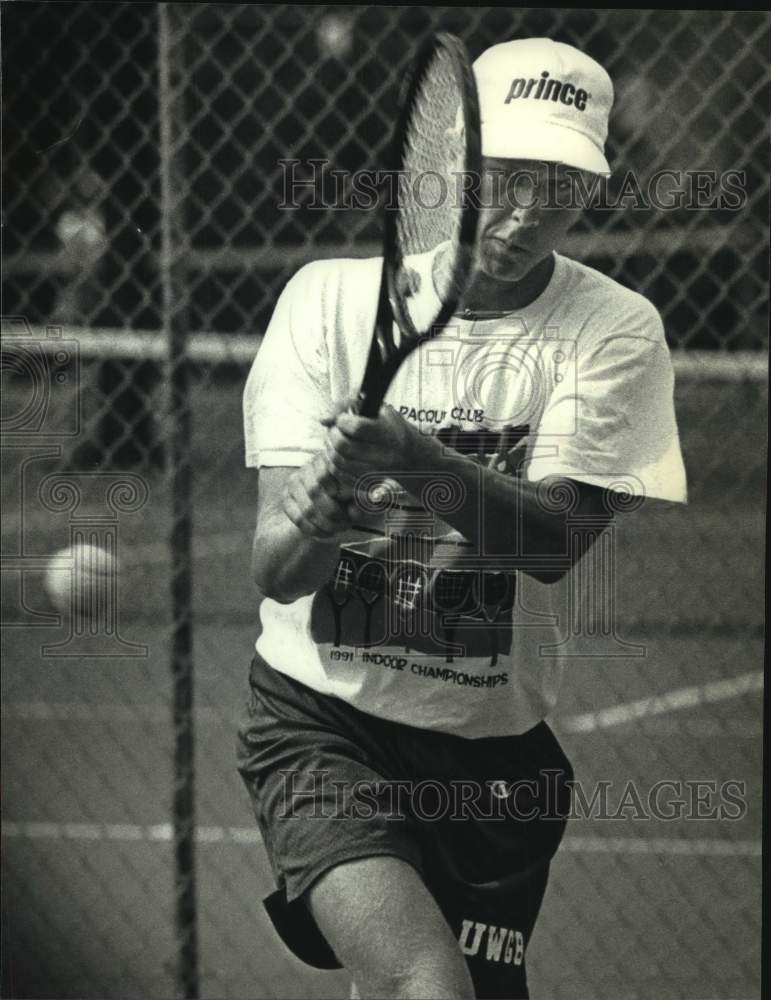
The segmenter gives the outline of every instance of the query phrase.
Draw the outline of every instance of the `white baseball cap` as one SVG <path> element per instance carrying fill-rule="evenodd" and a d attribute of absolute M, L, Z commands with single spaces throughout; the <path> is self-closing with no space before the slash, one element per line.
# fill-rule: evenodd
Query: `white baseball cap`
<path fill-rule="evenodd" d="M 613 98 L 613 85 L 606 71 L 594 60 L 571 45 L 543 38 L 508 41 L 494 46 L 481 54 L 473 66 L 479 94 L 481 117 L 482 153 L 491 157 L 559 162 L 607 177 L 611 173 L 604 150 Z"/>

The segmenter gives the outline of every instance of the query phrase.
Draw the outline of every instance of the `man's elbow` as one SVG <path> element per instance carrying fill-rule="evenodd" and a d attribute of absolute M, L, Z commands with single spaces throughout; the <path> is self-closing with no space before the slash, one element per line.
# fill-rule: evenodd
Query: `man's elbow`
<path fill-rule="evenodd" d="M 278 573 L 268 573 L 258 570 L 253 573 L 253 578 L 257 588 L 262 596 L 282 604 L 288 604 L 298 599 L 301 595 L 283 581 Z"/>
<path fill-rule="evenodd" d="M 257 586 L 262 597 L 267 598 L 279 604 L 290 604 L 303 595 L 293 593 L 286 590 L 273 587 L 265 588 L 258 583 Z"/>
<path fill-rule="evenodd" d="M 540 566 L 528 568 L 527 572 L 535 579 L 540 582 L 549 585 L 558 583 L 571 573 L 574 568 L 587 554 L 593 547 L 600 534 L 605 531 L 610 521 L 609 519 L 602 524 L 598 523 L 590 537 L 577 539 L 572 552 L 564 556 L 553 555 L 549 561 Z"/>
<path fill-rule="evenodd" d="M 260 540 L 256 537 L 252 554 L 251 568 L 253 581 L 262 596 L 283 604 L 291 603 L 298 595 L 292 593 L 281 567 L 271 555 L 265 546 L 260 545 Z"/>
<path fill-rule="evenodd" d="M 294 593 L 288 581 L 284 579 L 282 573 L 277 569 L 253 560 L 252 573 L 252 578 L 261 596 L 283 604 L 292 603 L 299 595 Z"/>
<path fill-rule="evenodd" d="M 542 569 L 534 568 L 529 568 L 526 572 L 537 581 L 542 584 L 551 585 L 558 583 L 566 577 L 569 571 L 569 567 L 563 567 L 561 568 L 546 568 Z"/>

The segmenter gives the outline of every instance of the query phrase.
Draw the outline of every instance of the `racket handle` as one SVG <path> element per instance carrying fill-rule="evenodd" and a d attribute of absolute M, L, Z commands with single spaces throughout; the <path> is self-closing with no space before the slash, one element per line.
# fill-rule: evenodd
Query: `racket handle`
<path fill-rule="evenodd" d="M 367 393 L 360 391 L 350 411 L 357 415 L 372 419 L 377 418 L 382 401 L 377 394 Z"/>

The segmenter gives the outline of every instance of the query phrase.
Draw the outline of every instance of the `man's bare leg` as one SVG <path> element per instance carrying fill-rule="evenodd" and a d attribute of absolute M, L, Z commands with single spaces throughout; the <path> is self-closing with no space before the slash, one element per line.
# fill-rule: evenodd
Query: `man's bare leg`
<path fill-rule="evenodd" d="M 309 891 L 308 900 L 314 918 L 340 961 L 354 978 L 352 997 L 403 1000 L 474 1000 L 475 995 L 469 971 L 452 931 L 416 870 L 407 862 L 393 856 L 377 856 L 343 863 L 327 871 Z"/>

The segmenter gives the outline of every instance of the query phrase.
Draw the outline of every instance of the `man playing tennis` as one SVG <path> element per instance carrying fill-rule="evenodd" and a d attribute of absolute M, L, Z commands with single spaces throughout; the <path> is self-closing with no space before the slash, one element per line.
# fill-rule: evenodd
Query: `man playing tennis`
<path fill-rule="evenodd" d="M 281 936 L 300 957 L 321 968 L 346 967 L 361 997 L 527 997 L 525 956 L 568 810 L 571 767 L 545 720 L 556 704 L 570 569 L 613 517 L 617 492 L 684 502 L 685 480 L 673 407 L 673 374 L 660 318 L 649 301 L 555 251 L 580 212 L 570 201 L 571 176 L 608 175 L 604 149 L 613 88 L 603 68 L 573 47 L 542 38 L 496 44 L 475 62 L 482 120 L 482 205 L 474 267 L 457 315 L 441 334 L 415 351 L 398 371 L 376 420 L 350 412 L 367 359 L 380 278 L 379 260 L 320 261 L 302 268 L 284 289 L 246 386 L 244 403 L 247 463 L 260 469 L 253 572 L 264 595 L 248 716 L 240 734 L 239 761 L 279 888 L 265 903 Z"/>

